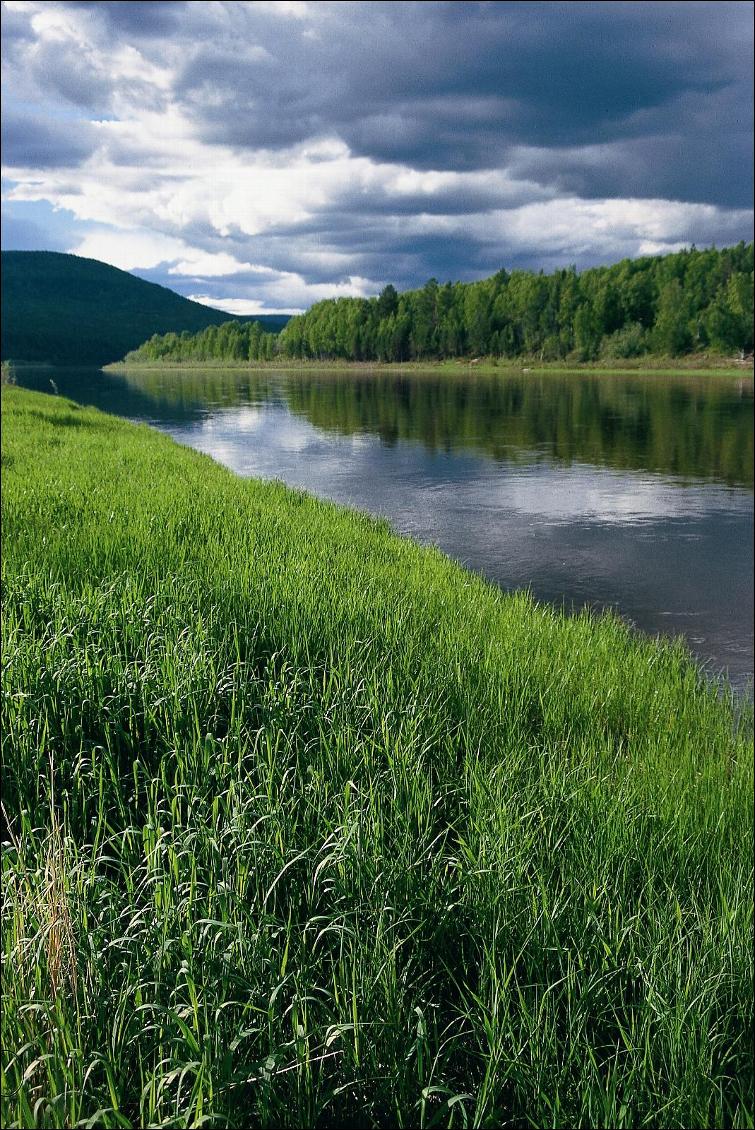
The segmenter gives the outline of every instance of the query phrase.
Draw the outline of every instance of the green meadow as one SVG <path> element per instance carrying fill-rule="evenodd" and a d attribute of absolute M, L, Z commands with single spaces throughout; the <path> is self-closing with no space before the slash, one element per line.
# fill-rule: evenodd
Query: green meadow
<path fill-rule="evenodd" d="M 3 550 L 2 1125 L 12 1127 L 748 1127 L 753 1125 L 752 707 L 704 679 L 681 644 L 642 638 L 612 616 L 566 616 L 521 594 L 507 595 L 440 554 L 394 535 L 386 524 L 272 483 L 245 480 L 157 433 L 57 398 L 5 387 L 2 394 Z"/>

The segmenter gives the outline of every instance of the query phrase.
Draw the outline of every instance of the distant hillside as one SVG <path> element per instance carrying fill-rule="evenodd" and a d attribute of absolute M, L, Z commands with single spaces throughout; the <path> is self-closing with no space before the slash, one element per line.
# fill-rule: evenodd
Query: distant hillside
<path fill-rule="evenodd" d="M 57 363 L 102 365 L 120 358 L 156 333 L 196 331 L 231 320 L 260 322 L 266 330 L 276 332 L 289 320 L 287 315 L 234 319 L 232 315 L 191 301 L 167 289 L 99 261 L 62 253 L 33 251 L 3 251 L 2 256 L 2 359 Z"/>

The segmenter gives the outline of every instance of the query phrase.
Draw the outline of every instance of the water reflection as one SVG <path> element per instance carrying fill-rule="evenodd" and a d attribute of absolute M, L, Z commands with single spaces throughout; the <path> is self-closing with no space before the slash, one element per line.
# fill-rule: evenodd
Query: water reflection
<path fill-rule="evenodd" d="M 670 380 L 648 376 L 635 378 L 565 374 L 529 375 L 518 373 L 502 377 L 400 379 L 394 376 L 349 380 L 288 378 L 287 397 L 292 410 L 301 413 L 318 426 L 350 433 L 362 431 L 377 434 L 388 444 L 401 439 L 419 439 L 429 451 L 452 451 L 467 446 L 504 461 L 541 460 L 659 471 L 677 476 L 712 477 L 731 483 L 752 483 L 752 429 L 741 405 L 752 396 L 752 386 L 713 379 Z"/>
<path fill-rule="evenodd" d="M 455 378 L 439 374 L 253 373 L 192 370 L 131 374 L 126 378 L 85 371 L 55 372 L 60 393 L 130 418 L 148 421 L 245 475 L 275 477 L 318 494 L 388 516 L 398 530 L 433 543 L 507 588 L 530 587 L 538 598 L 568 605 L 612 606 L 647 632 L 682 633 L 713 672 L 725 667 L 740 687 L 752 674 L 752 506 L 753 454 L 752 379 L 693 375 L 506 374 Z M 49 374 L 24 374 L 23 382 L 49 388 Z"/>
<path fill-rule="evenodd" d="M 554 460 L 657 471 L 678 476 L 713 478 L 732 484 L 753 484 L 752 380 L 682 374 L 671 378 L 652 375 L 533 374 L 511 373 L 500 376 L 439 376 L 435 373 L 391 374 L 256 374 L 210 371 L 187 371 L 181 374 L 142 373 L 125 378 L 135 396 L 147 394 L 164 414 L 179 411 L 184 419 L 211 406 L 237 405 L 241 399 L 251 402 L 282 403 L 318 427 L 346 434 L 373 433 L 389 446 L 402 439 L 419 440 L 428 450 L 450 452 L 467 447 L 504 461 Z"/>

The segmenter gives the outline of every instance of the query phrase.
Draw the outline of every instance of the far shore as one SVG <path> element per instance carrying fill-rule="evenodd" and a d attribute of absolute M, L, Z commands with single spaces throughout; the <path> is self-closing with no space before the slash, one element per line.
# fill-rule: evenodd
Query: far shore
<path fill-rule="evenodd" d="M 327 372 L 338 371 L 357 373 L 381 372 L 386 373 L 436 372 L 440 374 L 460 375 L 475 372 L 489 375 L 499 373 L 566 373 L 583 372 L 623 374 L 648 373 L 663 375 L 691 372 L 738 376 L 754 374 L 752 356 L 744 360 L 703 355 L 691 355 L 679 358 L 650 356 L 634 360 L 581 362 L 546 362 L 530 359 L 464 359 L 393 362 L 326 360 L 231 362 L 218 359 L 208 361 L 116 362 L 101 366 L 105 372 L 205 370 L 212 369 L 227 371 Z"/>

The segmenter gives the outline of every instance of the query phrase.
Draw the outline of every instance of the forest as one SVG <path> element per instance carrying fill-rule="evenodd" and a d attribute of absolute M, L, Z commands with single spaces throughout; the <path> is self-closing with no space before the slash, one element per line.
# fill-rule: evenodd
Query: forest
<path fill-rule="evenodd" d="M 726 355 L 753 350 L 753 245 L 742 243 L 726 249 L 691 249 L 664 256 L 642 258 L 578 272 L 573 266 L 547 274 L 505 269 L 484 280 L 469 283 L 428 281 L 421 289 L 400 293 L 390 284 L 376 297 L 323 300 L 289 322 L 278 335 L 266 333 L 260 324 L 231 322 L 196 333 L 156 335 L 126 357 L 128 362 L 167 361 L 255 361 L 279 358 L 398 362 L 480 356 L 578 362 L 635 358 L 650 354 L 671 357 L 707 352 Z"/>
<path fill-rule="evenodd" d="M 124 359 L 128 362 L 166 361 L 171 363 L 224 361 L 237 362 L 272 360 L 277 354 L 279 345 L 276 333 L 266 332 L 258 321 L 244 323 L 234 320 L 218 325 L 210 325 L 200 332 L 192 334 L 187 331 L 179 333 L 172 332 L 162 335 L 155 334 L 137 349 L 128 353 Z"/>

